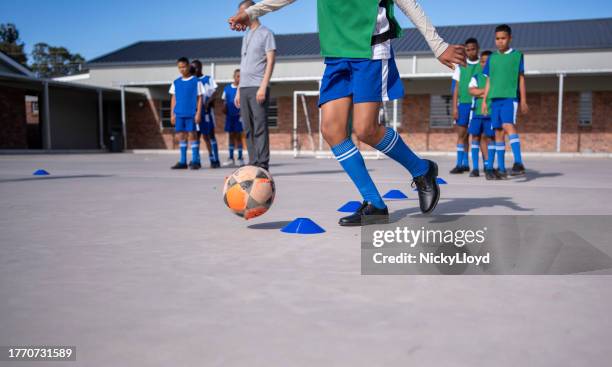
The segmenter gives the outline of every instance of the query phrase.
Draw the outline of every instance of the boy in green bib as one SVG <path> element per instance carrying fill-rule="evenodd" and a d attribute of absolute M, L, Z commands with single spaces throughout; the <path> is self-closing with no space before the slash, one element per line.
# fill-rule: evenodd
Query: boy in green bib
<path fill-rule="evenodd" d="M 353 109 L 353 130 L 360 141 L 374 147 L 399 163 L 410 172 L 418 192 L 421 212 L 426 213 L 433 211 L 439 201 L 440 191 L 436 181 L 438 170 L 436 163 L 422 159 L 409 149 L 397 132 L 378 124 L 380 102 L 402 98 L 404 90 L 394 59 L 390 40 L 402 36 L 402 30 L 394 16 L 395 4 L 409 17 L 423 35 L 436 56 L 445 65 L 453 69 L 456 64 L 465 65 L 465 47 L 457 45 L 449 45 L 443 41 L 415 0 L 318 0 L 318 21 L 321 52 L 325 59 L 326 68 L 321 81 L 319 104 L 322 111 L 322 133 L 336 158 L 358 189 L 364 199 L 362 205 L 354 214 L 340 219 L 340 226 L 358 226 L 374 223 L 388 223 L 388 210 L 367 170 L 362 156 L 347 134 L 347 123 L 351 109 Z M 264 0 L 229 18 L 231 29 L 242 31 L 246 29 L 251 21 L 269 12 L 277 10 L 296 0 Z"/>
<path fill-rule="evenodd" d="M 507 178 L 507 174 L 504 161 L 505 155 L 505 145 L 504 132 L 508 135 L 514 157 L 514 164 L 511 172 L 512 176 L 525 175 L 525 168 L 522 161 L 519 136 L 516 129 L 516 116 L 519 104 L 521 113 L 527 114 L 529 110 L 527 104 L 524 71 L 524 56 L 520 51 L 510 48 L 512 33 L 510 26 L 504 24 L 495 28 L 495 41 L 498 51 L 490 56 L 482 73 L 488 77 L 484 95 L 484 100 L 491 99 L 491 109 L 490 113 L 492 126 L 495 130 L 496 152 L 498 163 L 498 171 L 502 178 Z M 488 106 L 483 103 L 483 114 L 489 114 Z"/>

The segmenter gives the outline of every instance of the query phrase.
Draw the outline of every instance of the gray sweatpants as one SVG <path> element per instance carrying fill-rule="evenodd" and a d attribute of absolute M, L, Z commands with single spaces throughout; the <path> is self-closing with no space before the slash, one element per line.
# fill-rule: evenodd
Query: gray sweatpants
<path fill-rule="evenodd" d="M 266 94 L 266 100 L 263 104 L 259 104 L 256 99 L 257 87 L 244 87 L 240 89 L 240 108 L 246 136 L 247 148 L 249 156 L 249 165 L 261 166 L 267 168 L 269 165 L 269 131 L 267 122 L 268 118 L 269 94 L 269 88 Z"/>

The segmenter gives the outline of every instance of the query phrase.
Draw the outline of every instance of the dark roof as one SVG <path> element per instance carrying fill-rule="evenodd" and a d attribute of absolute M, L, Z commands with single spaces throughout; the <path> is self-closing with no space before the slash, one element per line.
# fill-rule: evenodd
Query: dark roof
<path fill-rule="evenodd" d="M 612 48 L 612 18 L 520 23 L 509 23 L 513 31 L 513 47 L 525 51 L 600 49 Z M 185 56 L 208 61 L 223 60 L 238 60 L 240 56 L 241 36 L 221 38 L 138 42 L 118 50 L 89 61 L 90 65 L 165 63 L 174 62 L 178 57 Z M 308 58 L 319 57 L 320 51 L 317 32 L 300 34 L 276 35 L 277 49 L 277 58 Z M 493 35 L 496 24 L 479 25 L 445 26 L 437 28 L 441 36 L 450 43 L 463 43 L 468 37 L 475 37 L 480 41 L 482 49 L 494 49 Z M 396 54 L 417 54 L 430 52 L 426 42 L 415 28 L 406 29 L 403 37 L 392 42 Z"/>

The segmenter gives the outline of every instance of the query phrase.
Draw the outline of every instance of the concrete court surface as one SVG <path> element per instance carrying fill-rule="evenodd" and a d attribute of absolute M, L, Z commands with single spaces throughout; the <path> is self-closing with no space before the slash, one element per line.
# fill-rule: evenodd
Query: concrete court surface
<path fill-rule="evenodd" d="M 221 195 L 223 179 L 232 170 L 170 171 L 175 155 L 107 154 L 75 155 L 0 155 L 0 345 L 77 345 L 77 362 L 14 363 L 0 362 L 0 366 L 344 366 L 609 366 L 612 353 L 612 278 L 608 275 L 534 276 L 360 276 L 359 229 L 337 227 L 337 207 L 359 197 L 336 162 L 329 159 L 274 157 L 271 169 L 277 185 L 277 197 L 270 212 L 248 223 L 225 209 Z M 494 182 L 447 174 L 454 161 L 449 157 L 434 157 L 446 181 L 437 214 L 612 214 L 612 160 L 596 158 L 527 158 L 528 178 Z M 409 175 L 389 159 L 366 161 L 381 191 L 403 189 L 411 200 L 390 203 L 394 221 L 418 212 L 418 203 L 409 186 Z M 287 235 L 278 230 L 289 221 L 300 216 L 310 217 L 327 230 L 325 234 L 310 236 Z M 49 177 L 32 177 L 32 172 L 41 167 L 52 173 Z M 603 251 L 612 255 L 612 245 Z"/>

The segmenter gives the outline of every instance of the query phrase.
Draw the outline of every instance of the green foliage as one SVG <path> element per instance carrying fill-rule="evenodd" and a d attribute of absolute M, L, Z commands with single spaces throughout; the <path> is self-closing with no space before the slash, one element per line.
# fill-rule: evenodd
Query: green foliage
<path fill-rule="evenodd" d="M 53 77 L 71 75 L 79 72 L 86 60 L 79 54 L 72 54 L 64 47 L 57 47 L 51 46 L 45 43 L 38 43 L 33 47 L 32 56 L 33 61 L 31 65 L 32 70 L 40 77 Z"/>
<path fill-rule="evenodd" d="M 24 43 L 20 41 L 19 32 L 14 24 L 9 23 L 5 24 L 0 24 L 0 51 L 6 54 L 22 65 L 27 66 L 27 57 L 24 51 Z"/>

